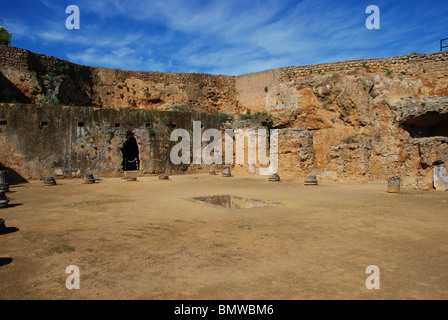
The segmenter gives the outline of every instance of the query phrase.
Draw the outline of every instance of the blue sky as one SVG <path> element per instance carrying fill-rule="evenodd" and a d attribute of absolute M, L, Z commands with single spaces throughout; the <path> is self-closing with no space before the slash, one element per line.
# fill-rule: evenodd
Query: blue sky
<path fill-rule="evenodd" d="M 107 0 L 88 1 L 84 0 L 2 0 L 0 6 L 0 23 L 13 33 L 12 45 L 85 65 L 144 71 L 188 72 L 236 75 L 282 67 L 367 58 L 388 57 L 414 52 L 430 53 L 439 51 L 440 39 L 448 37 L 448 0 L 413 1 L 363 0 L 334 1 L 328 0 L 209 0 Z M 380 30 L 368 30 L 364 24 L 368 16 L 365 12 L 368 5 L 377 5 L 380 9 Z M 77 5 L 80 10 L 80 30 L 68 30 L 64 24 L 69 15 L 65 11 L 68 5 Z"/>

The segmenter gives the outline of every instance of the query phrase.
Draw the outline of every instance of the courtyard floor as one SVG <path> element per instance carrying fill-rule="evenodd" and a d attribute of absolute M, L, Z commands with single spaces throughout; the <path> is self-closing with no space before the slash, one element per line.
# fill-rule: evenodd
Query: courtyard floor
<path fill-rule="evenodd" d="M 41 180 L 11 187 L 7 195 L 12 206 L 0 211 L 8 229 L 0 237 L 0 299 L 220 299 L 282 300 L 299 299 L 448 299 L 448 192 L 405 190 L 400 194 L 388 194 L 386 184 L 338 184 L 322 183 L 318 186 L 304 186 L 302 180 L 286 179 L 279 183 L 268 182 L 267 177 L 237 175 L 231 178 L 199 174 L 173 177 L 164 182 L 153 176 L 141 177 L 135 182 L 110 177 L 92 185 L 83 184 L 81 180 L 59 180 L 57 186 L 44 186 Z M 281 202 L 279 206 L 234 210 L 215 207 L 191 201 L 186 198 L 212 195 L 233 195 Z M 379 266 L 380 274 L 380 290 L 366 289 L 366 268 L 371 265 Z M 80 271 L 80 290 L 66 289 L 66 267 L 77 265 Z"/>

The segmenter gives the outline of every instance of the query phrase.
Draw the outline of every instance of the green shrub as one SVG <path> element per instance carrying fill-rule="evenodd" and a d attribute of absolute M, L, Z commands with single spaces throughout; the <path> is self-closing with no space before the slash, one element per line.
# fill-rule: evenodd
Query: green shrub
<path fill-rule="evenodd" d="M 8 46 L 10 44 L 12 36 L 12 33 L 10 32 L 2 26 L 0 28 L 0 45 L 4 45 Z"/>
<path fill-rule="evenodd" d="M 264 125 L 270 128 L 273 126 L 273 119 L 272 115 L 269 115 Z"/>
<path fill-rule="evenodd" d="M 358 136 L 356 135 L 352 135 L 346 138 L 341 141 L 345 144 L 352 144 L 357 142 L 357 140 Z"/>
<path fill-rule="evenodd" d="M 147 126 L 147 131 L 149 136 L 151 137 L 155 136 L 155 132 L 151 126 Z"/>
<path fill-rule="evenodd" d="M 184 105 L 176 105 L 172 107 L 174 111 L 185 112 L 187 109 L 188 108 Z"/>
<path fill-rule="evenodd" d="M 171 121 L 169 117 L 164 117 L 163 116 L 162 121 L 166 126 L 169 126 L 171 123 Z"/>
<path fill-rule="evenodd" d="M 65 74 L 67 70 L 68 69 L 64 66 L 60 66 L 57 70 L 58 73 L 61 74 Z"/>
<path fill-rule="evenodd" d="M 57 105 L 55 106 L 61 105 L 61 102 L 57 99 L 59 98 L 53 98 L 53 99 L 49 101 L 49 105 Z"/>
<path fill-rule="evenodd" d="M 227 121 L 229 117 L 229 115 L 225 113 L 221 113 L 219 116 L 220 122 L 223 123 Z"/>

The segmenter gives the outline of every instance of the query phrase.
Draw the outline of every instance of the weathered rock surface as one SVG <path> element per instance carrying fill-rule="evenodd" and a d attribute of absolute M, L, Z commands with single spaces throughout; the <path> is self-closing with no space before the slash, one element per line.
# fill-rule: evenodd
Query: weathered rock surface
<path fill-rule="evenodd" d="M 240 120 L 236 117 L 223 123 L 224 128 L 254 128 L 279 129 L 279 174 L 302 176 L 315 171 L 321 179 L 364 182 L 375 180 L 385 181 L 398 172 L 403 186 L 425 189 L 433 187 L 433 167 L 447 165 L 448 143 L 448 51 L 424 55 L 415 53 L 389 58 L 345 61 L 318 65 L 289 67 L 233 77 L 212 75 L 152 72 L 138 72 L 81 66 L 52 57 L 36 54 L 23 49 L 0 46 L 0 102 L 16 102 L 46 104 L 66 104 L 123 110 L 137 109 L 166 110 L 181 112 L 228 113 L 232 116 L 244 113 L 263 116 L 265 120 Z M 161 170 L 160 163 L 166 163 L 170 145 L 166 142 L 171 129 L 160 122 L 151 122 L 151 128 L 132 127 L 142 154 L 142 164 L 151 171 Z M 81 158 L 79 167 L 94 163 L 103 172 L 116 171 L 117 154 L 122 146 L 124 131 L 108 140 L 106 150 L 95 149 L 95 145 L 78 134 L 69 147 Z M 62 160 L 57 153 L 43 161 L 22 153 L 18 144 L 4 134 L 0 123 L 1 162 L 12 163 L 19 169 L 25 162 L 29 176 L 40 176 L 44 173 L 51 174 Z M 107 132 L 97 132 L 91 127 L 86 138 L 103 139 Z M 256 173 L 263 166 L 255 165 L 234 168 Z M 154 133 L 163 140 L 155 149 L 151 143 Z"/>
<path fill-rule="evenodd" d="M 315 152 L 313 146 L 313 133 L 307 130 L 300 128 L 289 128 L 285 129 L 280 129 L 278 139 L 278 156 L 279 172 L 280 174 L 291 175 L 291 173 L 298 177 L 304 177 L 315 170 Z"/>
<path fill-rule="evenodd" d="M 428 189 L 432 184 L 431 171 L 433 166 L 447 162 L 448 147 L 445 140 L 448 135 L 448 118 L 447 97 L 434 97 L 408 98 L 417 96 L 421 93 L 423 85 L 421 80 L 410 78 L 405 75 L 388 76 L 375 74 L 341 71 L 326 75 L 308 76 L 290 81 L 272 89 L 266 97 L 266 108 L 273 114 L 273 127 L 302 127 L 313 131 L 316 166 L 322 177 L 338 181 L 357 181 L 386 180 L 398 170 L 402 176 L 404 186 Z"/>
<path fill-rule="evenodd" d="M 119 109 L 123 108 L 171 111 L 204 111 L 212 113 L 226 112 L 233 113 L 236 103 L 235 85 L 234 77 L 217 75 L 185 73 L 139 72 L 115 69 L 100 68 L 78 65 L 53 57 L 35 53 L 24 49 L 0 45 L 0 102 L 27 103 L 36 103 L 46 105 L 60 104 L 65 105 L 90 106 Z"/>
<path fill-rule="evenodd" d="M 434 167 L 434 188 L 439 191 L 447 191 L 448 189 L 448 178 L 447 174 L 446 169 L 445 167 Z"/>
<path fill-rule="evenodd" d="M 438 96 L 436 97 L 427 97 L 407 99 L 398 101 L 395 105 L 392 106 L 392 110 L 395 114 L 395 119 L 401 124 L 417 124 L 421 118 L 427 115 L 427 119 L 423 118 L 423 124 L 429 125 L 433 125 L 435 121 L 444 121 L 448 120 L 448 96 Z M 431 116 L 437 116 L 432 119 Z"/>

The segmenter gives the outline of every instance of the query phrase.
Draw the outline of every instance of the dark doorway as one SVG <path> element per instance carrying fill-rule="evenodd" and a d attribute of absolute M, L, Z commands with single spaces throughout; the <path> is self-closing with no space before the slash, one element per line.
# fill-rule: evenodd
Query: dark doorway
<path fill-rule="evenodd" d="M 402 124 L 403 129 L 409 132 L 413 138 L 423 138 L 430 137 L 441 136 L 448 137 L 448 114 L 441 114 L 437 112 L 431 112 L 431 111 L 420 116 L 409 119 Z"/>
<path fill-rule="evenodd" d="M 123 154 L 123 161 L 122 165 L 124 171 L 134 171 L 139 170 L 139 152 L 137 142 L 135 138 L 132 135 L 128 135 L 127 140 L 124 144 L 123 148 L 121 150 Z"/>

